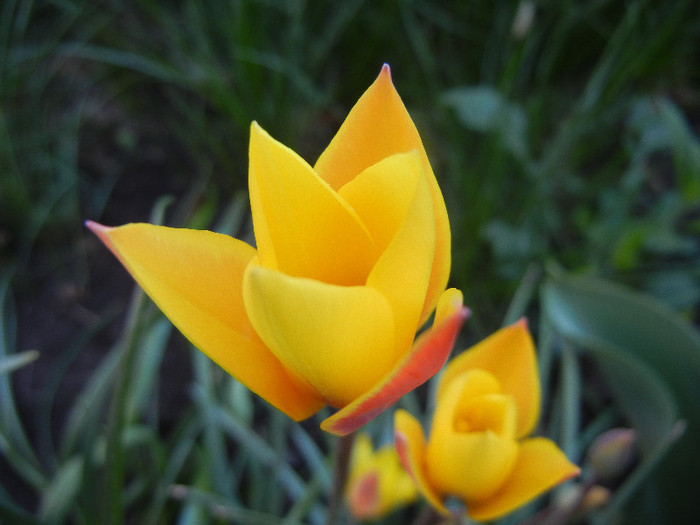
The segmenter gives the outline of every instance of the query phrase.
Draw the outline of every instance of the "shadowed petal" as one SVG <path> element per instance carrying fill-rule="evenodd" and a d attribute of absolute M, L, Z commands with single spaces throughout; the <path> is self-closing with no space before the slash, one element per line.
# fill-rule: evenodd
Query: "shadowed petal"
<path fill-rule="evenodd" d="M 394 323 L 391 308 L 382 294 L 372 288 L 363 286 L 345 287 L 332 285 L 309 279 L 293 277 L 252 263 L 249 267 L 244 279 L 244 299 L 249 318 L 262 339 L 286 367 L 305 380 L 332 406 L 343 406 L 367 391 L 385 375 L 395 361 L 394 352 Z"/>
<path fill-rule="evenodd" d="M 580 470 L 576 465 L 572 464 L 554 442 L 544 438 L 532 438 L 521 442 L 517 460 L 509 477 L 495 494 L 483 501 L 467 501 L 467 507 L 470 518 L 481 521 L 487 521 L 502 516 L 523 505 L 558 484 L 578 474 Z"/>
<path fill-rule="evenodd" d="M 427 447 L 424 433 L 419 422 L 405 410 L 398 409 L 394 417 L 394 427 L 395 445 L 403 466 L 413 478 L 420 492 L 434 508 L 447 515 L 448 511 L 442 502 L 441 496 L 433 488 L 428 479 L 425 460 Z"/>
<path fill-rule="evenodd" d="M 356 430 L 397 401 L 402 396 L 422 384 L 439 371 L 448 357 L 460 328 L 468 315 L 468 310 L 462 306 L 462 297 L 460 292 L 454 289 L 448 289 L 441 298 L 441 304 L 438 308 L 442 317 L 436 317 L 433 327 L 420 335 L 409 352 L 377 385 L 321 423 L 321 429 L 337 435 L 346 435 Z"/>
<path fill-rule="evenodd" d="M 170 228 L 145 224 L 131 224 L 111 229 L 88 220 L 87 225 L 121 261 L 134 278 L 173 323 L 191 342 L 233 376 L 270 403 L 296 420 L 304 419 L 319 410 L 324 404 L 314 393 L 291 376 L 259 338 L 248 320 L 243 303 L 242 280 L 244 270 L 255 254 L 255 250 L 245 243 L 228 236 L 206 231 Z"/>
<path fill-rule="evenodd" d="M 438 387 L 438 398 L 453 379 L 466 371 L 473 369 L 480 369 L 488 371 L 496 377 L 500 383 L 504 394 L 514 396 L 517 407 L 516 437 L 520 438 L 531 433 L 539 417 L 540 403 L 540 388 L 534 344 L 527 328 L 527 324 L 524 319 L 503 328 L 464 352 L 454 357 L 443 372 Z"/>
<path fill-rule="evenodd" d="M 436 232 L 435 251 L 430 282 L 423 309 L 421 320 L 425 321 L 434 308 L 440 295 L 446 286 L 450 268 L 450 230 L 445 204 L 418 132 L 392 82 L 389 66 L 385 64 L 378 77 L 353 107 L 331 143 L 316 162 L 315 169 L 336 191 L 370 166 L 391 155 L 417 150 L 424 167 L 424 173 L 429 186 L 433 205 Z"/>
<path fill-rule="evenodd" d="M 259 258 L 262 264 L 293 276 L 311 278 L 335 284 L 350 285 L 363 284 L 378 255 L 377 249 L 367 230 L 353 209 L 293 151 L 270 137 L 256 122 L 251 125 L 250 156 L 250 199 Z"/>

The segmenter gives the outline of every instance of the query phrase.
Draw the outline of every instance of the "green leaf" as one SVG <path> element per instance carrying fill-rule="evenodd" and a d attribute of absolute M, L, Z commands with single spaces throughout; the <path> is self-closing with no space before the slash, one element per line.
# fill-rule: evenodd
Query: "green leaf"
<path fill-rule="evenodd" d="M 7 356 L 0 356 L 0 375 L 6 374 L 27 365 L 35 360 L 39 357 L 39 351 L 34 350 L 27 351 Z"/>
<path fill-rule="evenodd" d="M 663 99 L 657 102 L 661 117 L 669 132 L 670 138 L 670 145 L 674 160 L 678 180 L 685 202 L 690 203 L 696 202 L 700 197 L 700 144 L 692 131 L 688 126 L 678 108 L 668 100 Z"/>
<path fill-rule="evenodd" d="M 54 523 L 61 523 L 65 518 L 74 506 L 74 502 L 80 490 L 82 483 L 84 468 L 84 457 L 80 456 L 74 456 L 62 465 L 51 480 L 47 488 L 42 495 L 39 514 L 42 519 Z"/>
<path fill-rule="evenodd" d="M 443 94 L 442 101 L 445 105 L 454 109 L 460 122 L 469 129 L 483 133 L 497 133 L 505 146 L 517 159 L 524 161 L 530 157 L 526 139 L 528 125 L 527 116 L 521 107 L 505 99 L 502 94 L 490 86 L 481 85 L 479 86 L 468 86 L 451 89 Z"/>
<path fill-rule="evenodd" d="M 614 283 L 588 277 L 557 276 L 549 279 L 543 290 L 543 301 L 546 314 L 557 332 L 569 340 L 590 351 L 598 361 L 625 414 L 642 432 L 647 453 L 655 451 L 674 435 L 675 403 L 678 407 L 678 415 L 687 421 L 687 431 L 654 473 L 653 481 L 666 514 L 674 523 L 693 514 L 700 487 L 700 340 L 697 333 L 666 306 L 646 296 L 626 289 Z"/>

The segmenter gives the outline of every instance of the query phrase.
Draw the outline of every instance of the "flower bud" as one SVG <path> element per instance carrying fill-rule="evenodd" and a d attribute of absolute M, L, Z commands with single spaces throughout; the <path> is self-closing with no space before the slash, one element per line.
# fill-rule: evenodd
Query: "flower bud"
<path fill-rule="evenodd" d="M 599 480 L 604 481 L 611 481 L 621 476 L 631 466 L 635 456 L 636 433 L 633 429 L 625 428 L 615 428 L 600 434 L 593 442 L 589 450 L 589 462 Z"/>

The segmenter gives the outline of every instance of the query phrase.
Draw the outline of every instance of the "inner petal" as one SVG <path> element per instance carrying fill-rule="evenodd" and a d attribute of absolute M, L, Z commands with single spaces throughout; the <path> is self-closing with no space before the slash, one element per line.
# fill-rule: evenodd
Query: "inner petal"
<path fill-rule="evenodd" d="M 460 403 L 455 418 L 455 429 L 459 432 L 468 432 L 491 431 L 502 437 L 514 438 L 515 430 L 515 418 L 516 410 L 514 401 L 511 397 L 497 394 L 488 394 L 470 398 Z"/>
<path fill-rule="evenodd" d="M 338 193 L 357 213 L 367 228 L 381 253 L 392 239 L 408 211 L 415 192 L 418 179 L 424 173 L 416 151 L 409 153 L 397 154 L 385 158 L 369 167 L 341 188 Z"/>
<path fill-rule="evenodd" d="M 309 279 L 292 277 L 251 262 L 244 277 L 244 302 L 251 323 L 264 342 L 284 365 L 309 384 L 330 404 L 337 407 L 344 406 L 371 388 L 394 365 L 394 323 L 391 308 L 382 294 L 372 288 L 359 286 L 347 287 L 332 285 Z"/>
<path fill-rule="evenodd" d="M 363 284 L 378 255 L 377 249 L 368 231 L 353 209 L 293 151 L 273 139 L 254 122 L 251 128 L 249 180 L 251 205 L 258 253 L 261 263 L 293 276 L 310 278 L 330 283 L 345 285 Z"/>

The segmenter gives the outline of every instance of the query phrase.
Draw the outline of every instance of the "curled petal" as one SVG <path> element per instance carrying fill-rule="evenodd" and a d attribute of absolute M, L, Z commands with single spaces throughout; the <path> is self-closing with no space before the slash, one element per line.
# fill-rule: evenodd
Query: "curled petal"
<path fill-rule="evenodd" d="M 399 354 L 409 349 L 419 327 L 420 319 L 431 272 L 435 242 L 435 226 L 428 186 L 423 176 L 417 152 L 408 154 L 396 155 L 376 165 L 388 164 L 390 159 L 406 174 L 407 182 L 413 189 L 406 211 L 392 239 L 377 261 L 367 279 L 367 285 L 380 291 L 390 303 L 395 316 L 396 334 L 396 349 Z"/>
<path fill-rule="evenodd" d="M 192 343 L 233 376 L 270 403 L 296 420 L 304 419 L 319 410 L 324 404 L 313 391 L 291 376 L 260 339 L 248 320 L 243 303 L 242 280 L 244 270 L 255 254 L 255 250 L 244 242 L 214 232 L 170 228 L 145 224 L 131 224 L 111 229 L 88 220 L 87 225 L 119 259 L 145 291 L 173 323 Z"/>
<path fill-rule="evenodd" d="M 468 370 L 481 369 L 492 373 L 500 383 L 504 394 L 514 396 L 517 408 L 516 437 L 520 438 L 531 433 L 539 417 L 540 403 L 540 388 L 534 344 L 527 328 L 527 324 L 524 319 L 498 331 L 469 349 L 453 358 L 442 374 L 438 388 L 438 399 L 450 382 Z"/>
<path fill-rule="evenodd" d="M 442 308 L 438 307 L 442 316 L 433 327 L 420 335 L 408 354 L 374 387 L 322 422 L 321 429 L 337 435 L 346 435 L 356 430 L 397 401 L 402 396 L 422 384 L 439 371 L 447 359 L 454 343 L 458 332 L 468 315 L 468 310 L 461 305 L 461 292 L 451 289 L 446 291 L 441 299 Z"/>
<path fill-rule="evenodd" d="M 244 276 L 244 301 L 249 318 L 261 338 L 283 364 L 310 385 L 332 406 L 344 406 L 368 390 L 385 375 L 395 361 L 393 315 L 391 308 L 382 294 L 370 287 L 358 286 L 348 287 L 332 285 L 309 279 L 288 276 L 280 272 L 252 263 Z"/>
<path fill-rule="evenodd" d="M 576 465 L 572 464 L 554 442 L 544 438 L 532 438 L 521 442 L 517 460 L 509 477 L 494 495 L 484 500 L 478 501 L 467 501 L 467 506 L 470 517 L 480 521 L 488 521 L 504 515 L 521 506 L 558 484 L 578 474 L 580 470 Z"/>
<path fill-rule="evenodd" d="M 403 466 L 413 478 L 420 492 L 434 508 L 447 515 L 448 511 L 442 502 L 441 496 L 432 486 L 428 478 L 426 470 L 426 440 L 420 423 L 406 411 L 401 409 L 396 411 L 394 421 L 395 445 Z"/>

